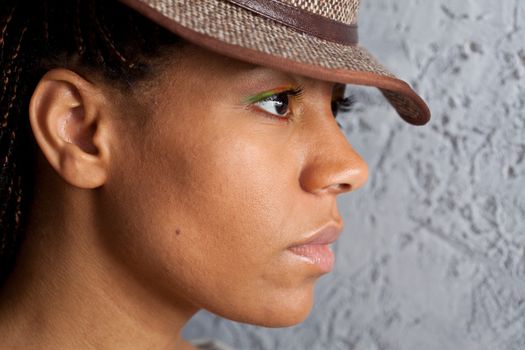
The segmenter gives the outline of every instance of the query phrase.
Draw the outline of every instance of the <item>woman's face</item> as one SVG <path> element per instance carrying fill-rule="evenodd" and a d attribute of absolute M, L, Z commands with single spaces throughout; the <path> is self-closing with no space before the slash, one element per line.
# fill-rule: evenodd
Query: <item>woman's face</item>
<path fill-rule="evenodd" d="M 132 109 L 120 105 L 115 110 L 115 138 L 109 179 L 101 189 L 99 199 L 101 233 L 105 247 L 121 268 L 173 305 L 181 303 L 197 308 L 204 308 L 221 316 L 239 321 L 269 326 L 285 326 L 302 322 L 312 308 L 314 282 L 330 268 L 329 264 L 316 264 L 288 249 L 306 240 L 316 231 L 328 225 L 341 229 L 342 222 L 335 202 L 338 194 L 360 187 L 367 179 L 367 167 L 342 134 L 332 113 L 332 101 L 341 97 L 338 85 L 251 65 L 188 45 L 143 94 L 135 94 L 146 108 Z M 144 123 L 130 123 L 129 118 L 140 118 Z"/>

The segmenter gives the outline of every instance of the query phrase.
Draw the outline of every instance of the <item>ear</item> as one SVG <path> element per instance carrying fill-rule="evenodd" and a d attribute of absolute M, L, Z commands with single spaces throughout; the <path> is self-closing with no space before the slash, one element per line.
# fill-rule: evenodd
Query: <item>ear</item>
<path fill-rule="evenodd" d="M 53 69 L 45 74 L 37 86 L 30 101 L 29 112 L 30 124 L 37 142 L 44 155 L 50 164 L 66 182 L 77 187 L 88 189 L 99 187 L 105 183 L 108 175 L 109 145 L 109 132 L 105 118 L 107 106 L 104 93 L 95 85 L 89 82 L 77 74 L 67 69 Z"/>

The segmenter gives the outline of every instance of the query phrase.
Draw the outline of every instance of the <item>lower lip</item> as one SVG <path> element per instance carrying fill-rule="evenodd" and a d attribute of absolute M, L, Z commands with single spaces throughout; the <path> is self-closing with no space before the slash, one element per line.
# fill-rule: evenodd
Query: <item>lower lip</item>
<path fill-rule="evenodd" d="M 335 257 L 329 245 L 317 245 L 311 244 L 307 245 L 297 246 L 289 248 L 290 251 L 306 260 L 309 263 L 316 266 L 323 272 L 329 272 L 333 269 Z"/>

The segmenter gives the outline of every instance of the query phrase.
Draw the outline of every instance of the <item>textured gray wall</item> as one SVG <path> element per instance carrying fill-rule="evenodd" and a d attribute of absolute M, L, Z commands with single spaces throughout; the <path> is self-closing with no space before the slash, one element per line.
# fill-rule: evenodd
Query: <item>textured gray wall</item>
<path fill-rule="evenodd" d="M 338 200 L 345 219 L 345 232 L 335 248 L 337 260 L 334 273 L 322 278 L 316 290 L 316 304 L 310 318 L 300 326 L 284 329 L 268 329 L 238 324 L 201 312 L 184 330 L 187 337 L 215 337 L 240 349 L 337 349 L 354 350 L 399 349 L 407 350 L 488 349 L 525 350 L 525 0 L 363 0 L 360 24 L 362 42 L 387 66 L 411 83 L 428 100 L 434 119 L 427 127 L 417 128 L 402 123 L 385 103 L 374 97 L 371 104 L 362 104 L 345 123 L 350 140 L 370 164 L 371 177 L 366 187 Z"/>

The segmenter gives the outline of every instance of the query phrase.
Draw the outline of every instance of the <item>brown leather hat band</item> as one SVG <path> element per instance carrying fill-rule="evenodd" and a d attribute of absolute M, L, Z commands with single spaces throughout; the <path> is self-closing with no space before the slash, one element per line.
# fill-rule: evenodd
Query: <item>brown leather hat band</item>
<path fill-rule="evenodd" d="M 229 2 L 239 6 L 257 14 L 283 24 L 296 30 L 321 39 L 345 45 L 354 45 L 358 43 L 358 34 L 357 25 L 348 25 L 308 11 L 284 3 L 277 0 L 268 0 L 264 1 L 250 0 L 226 0 Z"/>

